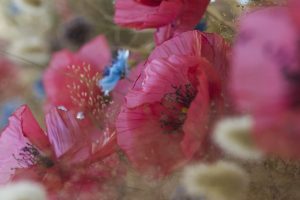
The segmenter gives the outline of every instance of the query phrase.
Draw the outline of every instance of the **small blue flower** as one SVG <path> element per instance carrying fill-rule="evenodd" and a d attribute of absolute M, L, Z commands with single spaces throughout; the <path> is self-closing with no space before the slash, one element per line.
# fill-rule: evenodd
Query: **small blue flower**
<path fill-rule="evenodd" d="M 36 96 L 36 97 L 40 99 L 44 99 L 45 95 L 45 91 L 43 83 L 44 82 L 40 79 L 38 80 L 34 83 L 33 88 L 34 93 Z"/>
<path fill-rule="evenodd" d="M 112 91 L 115 87 L 120 79 L 124 78 L 128 74 L 129 70 L 128 67 L 128 63 L 129 51 L 127 50 L 119 50 L 118 53 L 118 55 L 116 59 L 112 64 L 111 66 L 107 67 L 105 71 L 104 70 L 103 78 L 99 81 L 99 85 L 102 89 L 102 91 L 106 94 L 104 95 L 108 95 L 110 91 Z"/>
<path fill-rule="evenodd" d="M 21 12 L 20 7 L 19 9 L 19 5 L 18 7 L 15 2 L 10 2 L 8 6 L 8 8 L 9 12 L 13 15 L 19 15 Z"/>
<path fill-rule="evenodd" d="M 201 31 L 205 31 L 207 28 L 207 19 L 206 18 L 202 18 L 200 22 L 196 25 L 194 29 L 197 30 Z"/>

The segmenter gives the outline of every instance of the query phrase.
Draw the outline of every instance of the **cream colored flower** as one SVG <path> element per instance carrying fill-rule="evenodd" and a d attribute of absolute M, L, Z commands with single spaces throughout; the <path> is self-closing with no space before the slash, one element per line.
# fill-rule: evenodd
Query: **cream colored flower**
<path fill-rule="evenodd" d="M 40 185 L 36 183 L 30 182 L 17 182 L 19 183 L 15 183 L 9 184 L 0 188 L 0 199 L 3 200 L 46 200 L 47 198 L 46 192 L 44 188 Z"/>
<path fill-rule="evenodd" d="M 217 145 L 223 149 L 225 153 L 241 159 L 253 160 L 257 160 L 262 158 L 262 153 L 255 145 L 251 135 L 253 124 L 252 118 L 248 116 L 242 116 L 244 117 L 229 118 L 221 120 L 216 126 L 214 131 L 213 138 Z"/>
<path fill-rule="evenodd" d="M 29 64 L 45 65 L 48 61 L 50 57 L 49 49 L 48 48 L 48 44 L 41 38 L 36 37 L 32 37 L 30 38 L 19 38 L 19 39 L 12 42 L 7 51 L 12 57 L 15 61 L 21 62 Z"/>
<path fill-rule="evenodd" d="M 51 28 L 53 23 L 52 18 L 50 14 L 49 5 L 46 0 L 12 0 L 12 2 L 16 8 L 17 9 L 18 9 L 20 13 L 14 16 L 14 20 L 15 20 L 19 27 L 22 27 L 22 30 L 27 32 L 25 33 L 27 34 L 34 32 L 36 34 L 46 34 Z"/>
<path fill-rule="evenodd" d="M 5 39 L 13 39 L 13 37 L 24 37 L 25 35 L 30 36 L 35 35 L 44 36 L 49 33 L 54 23 L 53 20 L 52 11 L 50 1 L 44 0 L 2 0 L 0 3 L 0 12 L 1 22 L 0 24 L 3 28 L 0 29 L 0 36 Z M 12 33 L 13 31 L 13 36 L 7 34 Z"/>
<path fill-rule="evenodd" d="M 249 182 L 247 173 L 240 167 L 233 163 L 222 161 L 212 164 L 200 164 L 192 166 L 187 167 L 184 171 L 184 175 L 182 181 L 184 186 L 188 193 L 192 196 L 204 197 L 204 199 L 209 200 L 242 200 L 246 195 L 247 189 Z"/>
<path fill-rule="evenodd" d="M 3 12 L 3 8 L 5 4 L 2 2 L 0 2 L 0 38 L 3 39 L 7 40 L 11 40 L 19 36 L 20 34 L 16 28 L 15 29 L 15 24 L 9 20 L 8 21 L 4 11 Z"/>

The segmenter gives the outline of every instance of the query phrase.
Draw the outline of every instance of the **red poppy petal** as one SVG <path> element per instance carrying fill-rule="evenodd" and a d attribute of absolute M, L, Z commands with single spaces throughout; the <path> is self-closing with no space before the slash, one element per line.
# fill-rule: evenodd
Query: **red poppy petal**
<path fill-rule="evenodd" d="M 74 59 L 73 56 L 74 56 L 73 53 L 67 50 L 62 50 L 53 54 L 48 68 L 52 68 L 56 69 L 56 68 L 60 69 L 63 66 L 67 66 L 71 64 L 73 59 Z"/>
<path fill-rule="evenodd" d="M 297 0 L 288 0 L 288 3 L 289 13 L 297 26 L 298 29 L 300 29 L 300 15 L 299 11 L 300 7 L 300 2 Z"/>
<path fill-rule="evenodd" d="M 113 100 L 114 103 L 121 106 L 124 103 L 126 94 L 132 89 L 136 81 L 143 71 L 145 67 L 145 63 L 143 62 L 139 64 L 135 67 L 136 68 L 130 70 L 129 76 L 124 78 L 120 80 L 115 88 L 112 92 Z"/>
<path fill-rule="evenodd" d="M 142 88 L 139 90 L 134 90 L 128 93 L 126 97 L 127 107 L 133 107 L 141 105 L 143 103 L 148 103 L 159 102 L 163 98 L 165 94 L 172 92 L 174 90 L 174 86 L 184 85 L 188 80 L 188 71 L 189 67 L 192 67 L 197 65 L 199 61 L 196 57 L 186 57 L 172 56 L 167 59 L 160 59 L 152 60 L 145 68 L 145 78 L 142 84 Z"/>
<path fill-rule="evenodd" d="M 24 167 L 30 162 L 20 155 L 21 149 L 25 147 L 29 144 L 33 144 L 41 150 L 45 150 L 45 152 L 49 152 L 51 147 L 46 136 L 42 130 L 41 130 L 36 121 L 33 117 L 31 112 L 27 106 L 23 106 L 18 109 L 15 112 L 9 119 L 9 124 L 3 131 L 0 136 L 0 151 L 2 152 L 0 155 L 0 183 L 7 183 L 14 172 L 15 168 Z M 16 159 L 22 159 L 19 161 Z"/>
<path fill-rule="evenodd" d="M 68 76 L 67 75 L 67 67 L 69 67 L 73 64 L 75 64 L 75 57 L 71 52 L 64 50 L 63 50 L 54 54 L 51 60 L 50 64 L 48 68 L 44 73 L 43 77 L 43 81 L 47 98 L 48 103 L 53 106 L 53 105 L 58 106 L 62 106 L 62 105 L 69 108 L 69 110 L 72 105 L 72 100 L 70 99 L 70 95 L 69 88 L 67 88 L 67 84 L 71 84 L 72 82 L 72 78 Z"/>
<path fill-rule="evenodd" d="M 180 147 L 180 143 L 182 136 L 181 134 L 177 134 L 173 135 L 165 134 L 159 123 L 158 117 L 152 112 L 150 107 L 146 106 L 141 106 L 133 109 L 129 109 L 124 107 L 117 121 L 118 137 L 118 145 L 124 150 L 135 167 L 141 170 L 145 173 L 149 173 L 153 175 L 164 175 L 168 173 L 176 166 L 183 163 L 184 157 Z M 160 107 L 157 103 L 154 107 Z"/>
<path fill-rule="evenodd" d="M 152 7 L 154 6 L 147 6 L 140 4 L 133 0 L 116 0 L 115 5 L 115 15 L 114 20 L 117 24 L 128 27 L 137 28 L 154 28 L 166 25 L 166 24 L 170 23 L 177 17 L 179 13 L 182 8 L 182 2 L 179 0 L 168 1 L 164 1 L 158 6 Z"/>
<path fill-rule="evenodd" d="M 165 26 L 161 27 L 158 28 L 156 33 L 155 34 L 155 38 L 156 44 L 161 44 L 165 41 L 170 39 L 175 36 L 181 33 L 188 31 L 193 30 L 196 25 L 198 24 L 206 9 L 209 3 L 209 0 L 187 0 L 183 5 L 182 10 L 176 20 L 169 24 Z"/>
<path fill-rule="evenodd" d="M 167 40 L 171 39 L 174 36 L 175 28 L 172 24 L 169 24 L 158 28 L 157 29 L 154 35 L 155 42 L 158 47 L 160 45 Z"/>
<path fill-rule="evenodd" d="M 51 146 L 47 137 L 45 133 L 41 128 L 37 122 L 29 108 L 27 106 L 23 106 L 17 110 L 14 114 L 15 117 L 21 122 L 21 126 L 22 130 L 24 136 L 27 137 L 30 142 L 36 147 L 40 150 L 46 153 L 50 150 L 51 150 Z"/>
<path fill-rule="evenodd" d="M 179 24 L 177 26 L 176 30 L 176 34 L 181 33 L 186 31 L 191 30 L 198 24 L 206 9 L 210 1 L 211 0 L 186 0 L 186 1 L 184 4 L 183 9 L 177 20 Z"/>
<path fill-rule="evenodd" d="M 150 61 L 154 59 L 161 58 L 165 58 L 169 57 L 173 55 L 181 55 L 179 56 L 185 55 L 203 57 L 207 59 L 220 73 L 224 78 L 227 73 L 228 69 L 227 55 L 229 47 L 222 37 L 216 34 L 208 33 L 204 33 L 197 31 L 188 31 L 177 36 L 165 42 L 161 45 L 155 48 L 151 54 L 148 59 Z"/>
<path fill-rule="evenodd" d="M 54 108 L 50 110 L 45 119 L 47 127 L 48 137 L 54 149 L 56 156 L 59 157 L 69 150 L 73 145 L 83 137 L 83 133 L 80 132 L 80 128 L 78 122 L 74 117 L 74 114 L 67 111 L 62 111 L 55 108 Z"/>
<path fill-rule="evenodd" d="M 14 172 L 14 168 L 15 168 L 19 167 L 19 163 L 13 155 L 14 155 L 18 156 L 21 149 L 26 146 L 27 143 L 30 143 L 28 139 L 24 136 L 21 127 L 21 122 L 14 116 L 13 116 L 9 118 L 9 124 L 2 132 L 0 138 L 0 152 L 1 150 L 0 159 L 0 184 L 4 184 L 8 182 L 9 181 L 11 176 Z"/>
<path fill-rule="evenodd" d="M 111 57 L 111 53 L 109 45 L 105 37 L 106 36 L 100 35 L 90 41 L 81 48 L 77 54 L 78 57 L 83 61 L 90 64 L 95 66 L 98 70 L 99 71 L 103 71 L 104 67 L 110 64 L 112 58 Z"/>
<path fill-rule="evenodd" d="M 181 144 L 183 151 L 188 158 L 192 158 L 193 155 L 197 152 L 199 153 L 208 133 L 209 132 L 207 128 L 209 123 L 210 108 L 211 98 L 210 100 L 209 81 L 209 77 L 205 72 L 205 70 L 200 70 L 197 78 L 199 82 L 197 89 L 197 94 L 195 98 L 192 102 L 190 106 L 187 114 L 187 118 L 185 121 L 183 128 L 185 134 Z M 203 60 L 199 64 L 200 68 L 204 68 L 206 67 L 213 68 L 207 61 Z"/>

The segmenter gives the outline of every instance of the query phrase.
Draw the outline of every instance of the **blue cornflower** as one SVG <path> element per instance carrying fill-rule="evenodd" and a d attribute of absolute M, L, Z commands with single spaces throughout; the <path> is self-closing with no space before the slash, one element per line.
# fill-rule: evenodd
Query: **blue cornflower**
<path fill-rule="evenodd" d="M 205 31 L 207 28 L 207 19 L 206 18 L 202 18 L 200 22 L 196 25 L 194 29 L 197 30 L 201 31 Z"/>
<path fill-rule="evenodd" d="M 44 82 L 40 79 L 38 79 L 34 84 L 33 86 L 33 90 L 37 98 L 38 97 L 40 99 L 44 99 L 45 95 L 45 91 L 43 83 Z"/>
<path fill-rule="evenodd" d="M 129 71 L 128 67 L 128 63 L 129 51 L 127 50 L 119 50 L 118 53 L 116 60 L 113 62 L 111 66 L 107 67 L 105 71 L 104 70 L 103 78 L 99 81 L 99 85 L 102 89 L 102 91 L 106 94 L 104 95 L 108 95 L 110 91 L 112 91 L 117 84 L 119 80 L 123 78 L 127 75 Z"/>
<path fill-rule="evenodd" d="M 16 5 L 16 3 L 12 1 L 12 2 L 9 3 L 8 7 L 8 11 L 13 15 L 18 15 L 22 12 L 21 11 L 20 7 Z"/>

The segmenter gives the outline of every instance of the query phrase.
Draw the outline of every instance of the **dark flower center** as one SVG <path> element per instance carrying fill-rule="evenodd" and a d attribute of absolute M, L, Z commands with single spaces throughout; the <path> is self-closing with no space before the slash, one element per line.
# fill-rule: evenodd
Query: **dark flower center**
<path fill-rule="evenodd" d="M 164 109 L 161 113 L 160 122 L 161 126 L 165 131 L 166 129 L 166 133 L 171 134 L 176 133 L 181 130 L 185 120 L 186 120 L 188 108 L 189 108 L 191 103 L 194 99 L 196 95 L 197 92 L 195 88 L 190 84 L 184 84 L 186 85 L 174 86 L 171 87 L 174 89 L 174 92 L 169 93 L 164 96 L 161 103 Z"/>
<path fill-rule="evenodd" d="M 134 0 L 137 2 L 144 5 L 149 6 L 159 6 L 163 0 Z"/>
<path fill-rule="evenodd" d="M 300 71 L 298 72 L 289 72 L 287 67 L 283 67 L 285 68 L 282 68 L 282 73 L 286 81 L 288 81 L 289 87 L 288 92 L 289 90 L 289 106 L 291 106 L 293 108 L 300 108 Z"/>
<path fill-rule="evenodd" d="M 281 71 L 283 78 L 287 81 L 289 86 L 288 90 L 289 94 L 288 95 L 289 101 L 289 105 L 293 108 L 300 108 L 300 70 L 299 65 L 300 61 L 298 56 L 300 52 L 300 39 L 296 44 L 297 46 L 295 55 L 292 59 L 288 59 L 288 56 L 284 56 L 281 60 L 283 61 L 281 62 L 277 62 L 282 65 Z M 285 54 L 282 53 L 280 54 L 287 55 L 287 53 Z M 281 52 L 286 52 L 282 50 Z M 279 56 L 280 55 L 276 56 L 279 57 Z"/>
<path fill-rule="evenodd" d="M 17 161 L 21 168 L 22 167 L 26 167 L 31 166 L 37 164 L 47 168 L 53 167 L 54 163 L 50 158 L 46 156 L 41 154 L 40 151 L 31 144 L 27 143 L 27 145 L 21 149 L 19 154 L 17 155 L 19 156 L 13 155 L 14 157 Z"/>
<path fill-rule="evenodd" d="M 64 30 L 63 35 L 64 39 L 72 44 L 79 46 L 83 45 L 84 43 L 88 41 L 92 33 L 92 27 L 90 23 L 84 18 L 80 17 L 76 17 L 66 24 Z"/>
<path fill-rule="evenodd" d="M 41 6 L 42 2 L 41 0 L 24 0 L 26 3 L 32 6 L 37 7 Z"/>

